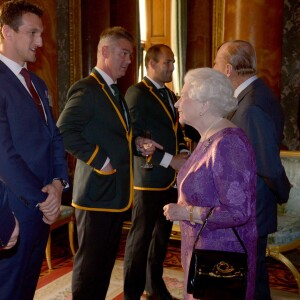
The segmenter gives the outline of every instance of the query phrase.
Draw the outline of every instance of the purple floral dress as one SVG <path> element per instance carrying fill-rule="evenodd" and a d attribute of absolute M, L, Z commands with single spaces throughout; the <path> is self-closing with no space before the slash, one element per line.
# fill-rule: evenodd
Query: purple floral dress
<path fill-rule="evenodd" d="M 179 171 L 177 181 L 179 193 L 178 203 L 185 206 L 192 205 L 201 207 L 201 217 L 203 221 L 210 208 L 215 207 L 199 240 L 196 248 L 204 249 L 244 252 L 231 227 L 235 227 L 244 243 L 248 253 L 248 281 L 246 299 L 250 300 L 254 298 L 256 258 L 257 231 L 255 218 L 256 172 L 255 157 L 251 146 L 244 132 L 238 128 L 226 128 L 216 133 L 207 140 L 199 143 L 188 160 Z M 187 279 L 192 249 L 196 236 L 202 224 L 193 225 L 187 221 L 180 222 L 182 240 L 181 245 L 181 258 L 184 271 L 185 299 L 193 299 L 192 295 L 186 293 Z"/>

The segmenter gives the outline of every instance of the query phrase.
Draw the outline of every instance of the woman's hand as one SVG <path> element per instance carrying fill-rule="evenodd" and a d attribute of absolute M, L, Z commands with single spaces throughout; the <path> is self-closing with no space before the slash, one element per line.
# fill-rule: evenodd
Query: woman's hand
<path fill-rule="evenodd" d="M 189 219 L 189 212 L 185 206 L 182 206 L 178 204 L 177 204 L 172 203 L 168 204 L 163 207 L 164 212 L 164 216 L 165 214 L 167 220 L 174 221 L 190 220 Z"/>

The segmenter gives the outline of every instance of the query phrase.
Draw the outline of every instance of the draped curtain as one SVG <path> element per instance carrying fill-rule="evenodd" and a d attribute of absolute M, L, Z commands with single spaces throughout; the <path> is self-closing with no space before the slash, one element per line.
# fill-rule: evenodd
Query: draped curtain
<path fill-rule="evenodd" d="M 187 36 L 187 0 L 175 0 L 171 1 L 172 5 L 171 10 L 171 47 L 174 53 L 175 59 L 175 69 L 173 75 L 173 90 L 176 95 L 180 95 L 181 90 L 183 85 L 183 81 L 186 69 L 185 70 L 186 62 L 186 58 Z"/>

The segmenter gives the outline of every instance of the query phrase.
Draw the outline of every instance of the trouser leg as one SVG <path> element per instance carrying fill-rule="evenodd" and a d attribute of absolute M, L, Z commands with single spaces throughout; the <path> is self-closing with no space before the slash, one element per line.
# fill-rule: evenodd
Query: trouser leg
<path fill-rule="evenodd" d="M 105 299 L 109 284 L 112 271 L 115 261 L 122 231 L 123 217 L 122 213 L 99 212 L 91 211 L 85 211 L 76 209 L 75 212 L 77 227 L 79 248 L 75 256 L 72 281 L 72 288 L 73 300 L 100 300 Z"/>
<path fill-rule="evenodd" d="M 258 238 L 257 251 L 257 255 L 256 276 L 255 299 L 256 300 L 270 300 L 271 298 L 270 293 L 269 280 L 269 276 L 266 261 L 266 255 L 267 239 L 267 235 Z"/>

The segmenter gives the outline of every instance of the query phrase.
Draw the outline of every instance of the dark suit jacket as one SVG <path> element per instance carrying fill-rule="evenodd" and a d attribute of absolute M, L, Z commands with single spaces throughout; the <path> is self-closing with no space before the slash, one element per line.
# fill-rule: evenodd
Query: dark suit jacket
<path fill-rule="evenodd" d="M 171 167 L 165 168 L 159 165 L 166 151 L 173 155 L 178 154 L 180 149 L 186 149 L 183 134 L 178 122 L 178 115 L 175 109 L 176 116 L 173 116 L 162 100 L 162 96 L 158 90 L 146 76 L 142 81 L 137 84 L 130 87 L 127 91 L 125 97 L 127 103 L 130 111 L 133 127 L 133 137 L 143 136 L 145 130 L 150 130 L 152 134 L 152 139 L 164 146 L 164 150 L 156 150 L 150 161 L 154 164 L 154 168 L 150 170 L 146 170 L 140 167 L 145 161 L 145 157 L 134 155 L 134 183 L 135 189 L 144 190 L 162 190 L 167 189 L 175 183 L 176 179 L 176 173 Z M 171 96 L 173 103 L 176 101 L 176 95 L 170 90 L 168 90 L 170 96 Z"/>
<path fill-rule="evenodd" d="M 62 140 L 51 113 L 48 100 L 48 92 L 45 83 L 37 76 L 31 73 L 32 80 L 43 103 L 48 121 L 48 126 L 45 122 L 37 109 L 33 100 L 26 89 L 15 75 L 4 63 L 0 61 L 0 174 L 0 193 L 9 203 L 16 216 L 19 221 L 26 220 L 32 217 L 31 211 L 35 210 L 36 204 L 45 200 L 48 195 L 41 191 L 42 187 L 52 182 L 53 178 L 61 178 L 68 181 L 66 162 L 64 156 L 64 150 Z"/>
<path fill-rule="evenodd" d="M 58 121 L 58 126 L 62 134 L 64 143 L 66 150 L 77 158 L 74 180 L 73 195 L 73 206 L 84 210 L 107 211 L 124 211 L 130 208 L 133 196 L 133 185 L 132 150 L 131 144 L 132 136 L 132 132 L 131 125 L 128 130 L 126 124 L 121 112 L 121 108 L 114 98 L 110 89 L 100 74 L 94 69 L 90 75 L 74 84 L 70 89 L 67 96 L 68 101 Z M 108 156 L 114 170 L 111 174 L 101 171 L 101 170 Z"/>
<path fill-rule="evenodd" d="M 15 219 L 10 207 L 7 201 L 5 201 L 4 197 L 0 195 L 0 249 L 5 246 L 8 242 L 11 236 L 15 226 Z"/>
<path fill-rule="evenodd" d="M 239 102 L 237 110 L 231 119 L 231 121 L 244 130 L 251 142 L 256 155 L 257 171 L 258 175 L 257 188 L 257 200 L 256 205 L 258 233 L 262 236 L 276 231 L 277 227 L 277 206 L 276 197 L 263 179 L 264 176 L 271 180 L 280 177 L 283 167 L 280 158 L 280 144 L 282 140 L 284 120 L 282 109 L 279 103 L 271 91 L 261 79 L 257 79 L 238 95 Z"/>

